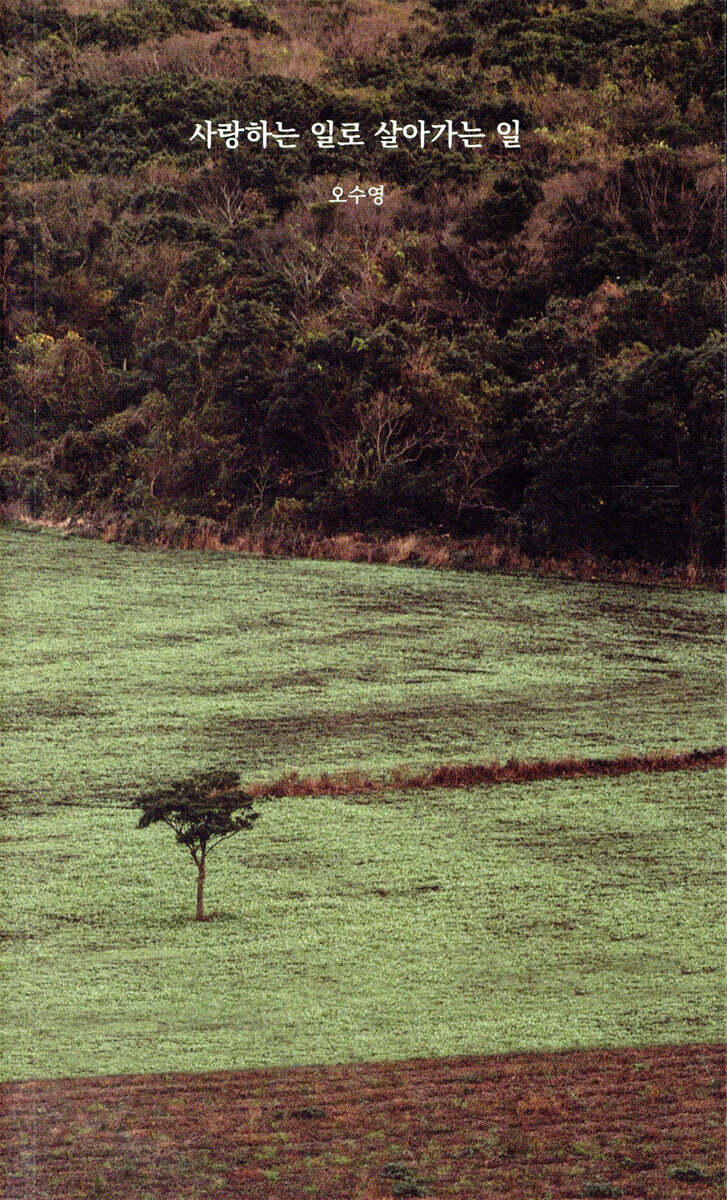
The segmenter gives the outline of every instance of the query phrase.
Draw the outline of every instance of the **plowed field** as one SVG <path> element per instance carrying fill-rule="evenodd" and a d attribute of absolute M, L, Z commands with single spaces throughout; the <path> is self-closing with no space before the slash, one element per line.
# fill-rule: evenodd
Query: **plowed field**
<path fill-rule="evenodd" d="M 611 1197 L 665 1200 L 722 1195 L 724 1054 L 717 1046 L 670 1047 L 477 1057 L 191 1075 L 129 1076 L 6 1084 L 0 1090 L 4 1108 L 2 1123 L 6 1200 L 82 1200 L 105 1197 L 115 1200 L 302 1200 L 381 1200 L 396 1196 L 504 1200 Z"/>

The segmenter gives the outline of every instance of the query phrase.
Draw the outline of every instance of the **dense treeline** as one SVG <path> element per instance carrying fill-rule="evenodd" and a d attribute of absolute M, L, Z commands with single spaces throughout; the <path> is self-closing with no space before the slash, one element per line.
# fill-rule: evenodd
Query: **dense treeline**
<path fill-rule="evenodd" d="M 231 534 L 251 527 L 486 534 L 536 555 L 590 554 L 712 567 L 721 560 L 723 160 L 721 154 L 723 21 L 717 0 L 688 4 L 526 3 L 521 0 L 282 0 L 251 4 L 241 0 L 10 0 L 4 14 L 7 185 L 3 197 L 2 496 L 42 512 L 115 512 L 138 518 L 141 531 L 168 514 L 215 519 Z M 315 121 L 359 122 L 366 145 L 320 150 L 309 136 L 291 150 L 189 142 L 197 121 L 274 119 L 303 132 Z M 488 131 L 485 149 L 383 148 L 370 134 L 388 119 L 470 122 Z M 331 187 L 385 184 L 384 204 L 330 204 Z M 505 149 L 494 127 L 519 120 L 521 148 Z"/>

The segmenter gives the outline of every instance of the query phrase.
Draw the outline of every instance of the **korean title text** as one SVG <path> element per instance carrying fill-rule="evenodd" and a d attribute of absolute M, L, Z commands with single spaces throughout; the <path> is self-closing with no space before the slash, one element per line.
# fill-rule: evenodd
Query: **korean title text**
<path fill-rule="evenodd" d="M 394 150 L 407 146 L 417 147 L 423 150 L 430 146 L 449 149 L 483 150 L 488 137 L 487 131 L 468 121 L 455 122 L 451 119 L 429 124 L 423 120 L 409 120 L 402 122 L 392 119 L 381 123 L 371 134 L 383 150 Z M 204 121 L 196 124 L 189 142 L 201 141 L 210 150 L 217 140 L 228 149 L 235 150 L 243 143 L 263 149 L 291 150 L 297 148 L 302 136 L 298 129 L 285 127 L 281 121 L 255 120 L 243 122 L 237 119 L 224 122 Z M 337 127 L 332 120 L 314 122 L 307 131 L 321 150 L 334 150 L 338 147 L 367 146 L 359 122 L 344 123 Z M 384 202 L 384 185 L 364 189 L 357 187 L 346 196 L 341 186 L 333 187 L 331 203 L 344 203 L 352 199 L 357 206 L 361 199 L 372 199 L 377 206 Z M 497 124 L 496 135 L 506 149 L 520 148 L 519 119 Z"/>

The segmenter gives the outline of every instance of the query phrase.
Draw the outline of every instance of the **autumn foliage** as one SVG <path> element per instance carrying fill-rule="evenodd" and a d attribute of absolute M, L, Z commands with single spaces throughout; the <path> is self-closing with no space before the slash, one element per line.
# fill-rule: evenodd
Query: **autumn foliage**
<path fill-rule="evenodd" d="M 10 0 L 4 9 L 7 169 L 2 203 L 4 348 L 0 370 L 0 503 L 26 505 L 37 515 L 115 521 L 140 541 L 186 523 L 212 522 L 219 539 L 422 536 L 487 539 L 517 559 L 639 562 L 654 571 L 712 572 L 722 564 L 723 215 L 721 18 L 714 0 L 637 7 L 606 4 L 386 0 L 330 3 L 171 0 Z M 190 143 L 191 123 L 240 113 L 306 130 L 315 119 L 360 123 L 364 146 L 327 152 L 308 137 L 290 152 Z M 407 115 L 428 124 L 471 119 L 488 132 L 482 151 L 408 145 L 383 150 L 371 133 L 382 121 Z M 383 184 L 385 204 L 330 204 L 331 188 Z M 520 121 L 521 148 L 506 150 L 494 134 L 499 121 Z"/>

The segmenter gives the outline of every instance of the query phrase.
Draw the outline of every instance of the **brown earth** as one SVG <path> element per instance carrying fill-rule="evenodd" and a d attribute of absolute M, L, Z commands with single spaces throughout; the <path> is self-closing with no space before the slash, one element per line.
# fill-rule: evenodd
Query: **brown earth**
<path fill-rule="evenodd" d="M 304 1200 L 384 1200 L 396 1196 L 500 1200 L 605 1197 L 681 1200 L 723 1196 L 725 1056 L 721 1047 L 706 1045 L 472 1057 L 191 1075 L 129 1076 L 4 1084 L 0 1088 L 5 1200 L 82 1200 L 105 1197 L 115 1200 Z"/>
<path fill-rule="evenodd" d="M 567 757 L 562 759 L 522 761 L 513 758 L 504 764 L 494 761 L 487 763 L 442 764 L 426 771 L 413 773 L 405 768 L 395 768 L 385 777 L 373 777 L 360 770 L 302 778 L 297 772 L 291 772 L 273 781 L 252 783 L 246 789 L 254 798 L 269 797 L 336 795 L 366 795 L 393 790 L 399 792 L 413 789 L 456 788 L 561 779 L 613 777 L 642 772 L 666 772 L 715 768 L 724 768 L 727 762 L 727 752 L 724 746 L 705 750 L 673 751 L 663 750 L 640 755 L 626 755 L 612 759 Z"/>

